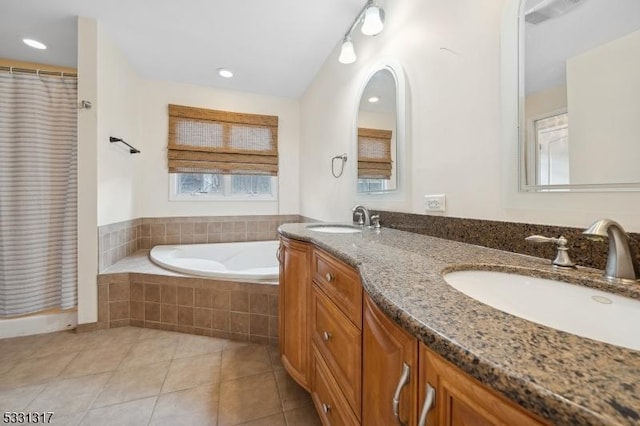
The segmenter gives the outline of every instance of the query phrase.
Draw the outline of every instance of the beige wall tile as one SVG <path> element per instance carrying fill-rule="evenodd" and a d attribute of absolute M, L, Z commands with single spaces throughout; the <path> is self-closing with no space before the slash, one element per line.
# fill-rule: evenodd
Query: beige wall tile
<path fill-rule="evenodd" d="M 269 315 L 276 316 L 280 315 L 279 314 L 279 304 L 278 299 L 279 299 L 278 295 L 269 295 Z"/>
<path fill-rule="evenodd" d="M 194 311 L 193 307 L 182 306 L 178 306 L 178 325 L 193 326 Z"/>
<path fill-rule="evenodd" d="M 109 321 L 111 322 L 117 320 L 127 319 L 130 317 L 129 312 L 129 301 L 117 301 L 115 302 L 109 302 Z"/>
<path fill-rule="evenodd" d="M 226 290 L 222 290 L 212 289 L 212 306 L 214 309 L 227 310 L 227 312 L 230 308 L 230 292 Z"/>
<path fill-rule="evenodd" d="M 174 285 L 161 285 L 161 300 L 163 304 L 177 304 L 177 287 Z"/>
<path fill-rule="evenodd" d="M 249 293 L 242 291 L 232 291 L 230 294 L 230 310 L 238 312 L 249 312 Z"/>
<path fill-rule="evenodd" d="M 129 294 L 129 289 L 130 287 L 128 283 L 109 283 L 109 301 L 116 301 L 129 300 L 130 295 Z"/>
<path fill-rule="evenodd" d="M 161 321 L 164 323 L 177 324 L 178 320 L 178 310 L 177 305 L 173 304 L 161 304 Z"/>
<path fill-rule="evenodd" d="M 194 310 L 194 319 L 193 324 L 195 327 L 208 328 L 212 328 L 212 314 L 213 310 L 208 308 L 200 308 L 196 307 Z"/>
<path fill-rule="evenodd" d="M 133 320 L 144 320 L 145 318 L 145 309 L 144 302 L 138 301 L 130 301 L 130 318 Z"/>
<path fill-rule="evenodd" d="M 155 284 L 144 283 L 144 301 L 149 302 L 160 303 L 161 301 L 160 286 Z"/>
<path fill-rule="evenodd" d="M 166 238 L 165 243 L 171 245 L 181 244 L 180 243 L 181 239 L 180 234 L 175 234 L 173 235 L 167 235 Z"/>
<path fill-rule="evenodd" d="M 272 337 L 279 337 L 279 318 L 276 316 L 269 316 L 269 336 Z"/>
<path fill-rule="evenodd" d="M 230 331 L 234 333 L 249 333 L 249 328 L 250 318 L 248 313 L 236 312 L 230 312 Z"/>
<path fill-rule="evenodd" d="M 212 312 L 212 328 L 218 330 L 228 332 L 230 324 L 230 315 L 229 311 L 224 310 L 220 310 L 214 309 Z"/>
<path fill-rule="evenodd" d="M 163 223 L 155 223 L 150 225 L 150 235 L 151 237 L 158 236 L 165 236 L 166 234 L 166 225 Z"/>
<path fill-rule="evenodd" d="M 194 223 L 181 223 L 180 226 L 180 233 L 182 236 L 187 235 L 193 235 L 195 227 L 194 228 Z"/>
<path fill-rule="evenodd" d="M 265 337 L 269 336 L 269 317 L 266 315 L 250 314 L 250 325 L 249 334 L 254 335 L 266 336 Z"/>
<path fill-rule="evenodd" d="M 265 315 L 269 313 L 269 296 L 265 294 L 251 293 L 250 296 L 250 312 L 252 313 L 261 314 Z"/>
<path fill-rule="evenodd" d="M 194 223 L 194 234 L 199 235 L 207 234 L 208 232 L 208 224 L 203 222 L 198 222 Z"/>
<path fill-rule="evenodd" d="M 174 235 L 180 235 L 181 229 L 181 224 L 179 223 L 167 223 L 166 226 L 166 234 L 167 236 Z"/>
<path fill-rule="evenodd" d="M 198 307 L 212 308 L 212 290 L 209 288 L 195 288 L 195 306 Z"/>
<path fill-rule="evenodd" d="M 145 321 L 153 321 L 158 322 L 161 320 L 160 313 L 160 304 L 158 303 L 145 302 Z"/>
<path fill-rule="evenodd" d="M 177 287 L 177 304 L 184 306 L 194 306 L 194 289 L 186 287 Z"/>
<path fill-rule="evenodd" d="M 144 299 L 144 286 L 142 283 L 138 282 L 133 282 L 130 286 L 130 296 L 131 300 L 136 301 L 143 301 Z"/>

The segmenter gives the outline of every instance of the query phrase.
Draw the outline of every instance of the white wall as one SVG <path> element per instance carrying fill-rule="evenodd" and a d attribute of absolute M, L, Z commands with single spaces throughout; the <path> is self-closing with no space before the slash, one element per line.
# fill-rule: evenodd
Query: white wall
<path fill-rule="evenodd" d="M 97 321 L 97 286 L 98 254 L 97 215 L 97 138 L 98 88 L 97 78 L 98 64 L 98 30 L 96 21 L 88 18 L 78 18 L 78 99 L 91 101 L 94 105 L 91 110 L 78 110 L 78 273 L 78 324 L 88 323 Z"/>
<path fill-rule="evenodd" d="M 137 216 L 144 217 L 233 215 L 276 214 L 299 214 L 299 196 L 300 188 L 298 180 L 299 168 L 299 102 L 295 100 L 164 81 L 150 80 L 141 80 L 140 85 L 140 95 L 139 122 L 141 154 L 136 177 L 136 192 Z M 174 104 L 237 112 L 271 115 L 279 116 L 278 142 L 279 158 L 279 200 L 275 202 L 259 201 L 222 202 L 218 201 L 169 201 L 169 176 L 167 167 L 168 104 Z"/>
<path fill-rule="evenodd" d="M 114 43 L 109 35 L 98 24 L 98 62 L 97 77 L 99 105 L 97 105 L 98 117 L 97 171 L 98 181 L 98 226 L 102 225 L 134 219 L 136 216 L 134 208 L 134 191 L 136 166 L 140 161 L 141 154 L 132 155 L 127 147 L 120 143 L 109 143 L 109 137 L 113 136 L 121 138 L 136 147 L 139 143 L 138 121 L 138 94 L 139 78 L 124 55 Z"/>
<path fill-rule="evenodd" d="M 301 110 L 301 214 L 325 220 L 348 220 L 355 198 L 354 173 L 337 180 L 332 177 L 329 168 L 331 156 L 352 149 L 356 97 L 369 67 L 383 56 L 393 57 L 404 66 L 410 93 L 410 175 L 412 190 L 408 201 L 391 206 L 394 210 L 423 213 L 424 194 L 447 194 L 447 216 L 585 227 L 594 219 L 609 216 L 620 221 L 629 230 L 640 231 L 640 193 L 617 193 L 527 194 L 518 192 L 516 164 L 517 130 L 517 80 L 513 81 L 513 68 L 517 69 L 517 57 L 512 55 L 507 72 L 501 70 L 501 31 L 503 8 L 509 3 L 509 26 L 502 30 L 515 33 L 515 0 L 493 0 L 487 1 L 461 0 L 453 2 L 430 0 L 387 0 L 384 5 L 386 12 L 385 30 L 377 37 L 366 37 L 354 32 L 354 42 L 358 59 L 354 64 L 344 65 L 337 62 L 339 45 L 327 60 L 301 100 Z M 515 39 L 504 46 L 515 50 Z"/>
<path fill-rule="evenodd" d="M 640 182 L 640 119 L 640 30 L 625 36 L 576 56 L 567 60 L 567 79 L 570 126 L 569 138 L 570 143 L 571 183 L 607 183 Z"/>

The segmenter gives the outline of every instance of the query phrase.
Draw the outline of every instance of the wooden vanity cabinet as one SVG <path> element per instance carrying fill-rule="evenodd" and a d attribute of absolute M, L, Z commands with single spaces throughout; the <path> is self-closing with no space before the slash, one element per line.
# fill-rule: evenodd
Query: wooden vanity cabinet
<path fill-rule="evenodd" d="M 311 372 L 309 322 L 308 318 L 311 293 L 311 284 L 310 267 L 312 248 L 311 244 L 290 240 L 282 236 L 278 256 L 280 267 L 279 292 L 279 347 L 283 366 L 295 381 L 308 391 L 310 391 L 310 376 Z"/>
<path fill-rule="evenodd" d="M 280 267 L 280 350 L 282 363 L 293 379 L 310 392 L 324 426 L 372 426 L 403 425 L 410 426 L 468 426 L 501 425 L 536 426 L 548 424 L 470 376 L 428 348 L 386 316 L 363 290 L 357 272 L 336 258 L 310 244 L 282 238 L 278 256 Z M 433 401 L 428 411 L 424 411 L 425 399 Z"/>
<path fill-rule="evenodd" d="M 431 426 L 460 426 L 464 425 L 485 426 L 509 426 L 513 425 L 524 426 L 539 426 L 548 424 L 505 398 L 501 395 L 485 386 L 430 350 L 425 344 L 420 344 L 419 400 L 420 404 L 419 408 L 422 413 L 429 388 L 433 391 L 432 405 L 425 424 Z"/>
<path fill-rule="evenodd" d="M 311 271 L 312 279 L 312 295 L 310 308 L 311 314 L 312 366 L 311 395 L 324 423 L 333 425 L 342 424 L 360 424 L 361 417 L 362 377 L 362 286 L 355 270 L 322 250 L 314 248 L 312 255 Z M 333 413 L 325 411 L 327 406 L 333 407 Z M 327 402 L 327 398 L 335 402 Z"/>
<path fill-rule="evenodd" d="M 366 294 L 364 300 L 363 325 L 363 408 L 362 425 L 391 425 L 402 424 L 413 426 L 417 425 L 418 379 L 418 343 L 416 338 L 408 334 L 389 319 L 375 304 Z"/>

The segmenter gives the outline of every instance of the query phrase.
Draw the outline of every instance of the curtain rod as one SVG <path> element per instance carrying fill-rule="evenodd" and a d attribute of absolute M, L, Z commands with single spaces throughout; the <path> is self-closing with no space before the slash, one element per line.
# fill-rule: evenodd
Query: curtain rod
<path fill-rule="evenodd" d="M 38 69 L 33 69 L 17 67 L 4 66 L 0 66 L 0 70 L 7 71 L 11 73 L 27 73 L 39 75 L 57 76 L 64 77 L 73 77 L 77 78 L 79 74 L 59 71 L 50 71 Z"/>

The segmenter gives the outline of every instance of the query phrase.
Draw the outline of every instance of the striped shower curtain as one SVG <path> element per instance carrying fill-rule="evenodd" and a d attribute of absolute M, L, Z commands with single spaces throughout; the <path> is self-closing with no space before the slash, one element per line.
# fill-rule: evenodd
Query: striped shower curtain
<path fill-rule="evenodd" d="M 53 308 L 67 309 L 77 305 L 77 224 L 77 78 L 0 71 L 0 318 L 31 313 Z"/>

